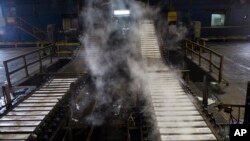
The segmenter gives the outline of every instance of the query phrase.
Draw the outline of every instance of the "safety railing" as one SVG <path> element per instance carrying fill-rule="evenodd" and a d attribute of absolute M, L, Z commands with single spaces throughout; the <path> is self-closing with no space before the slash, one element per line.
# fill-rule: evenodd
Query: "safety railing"
<path fill-rule="evenodd" d="M 210 72 L 214 72 L 217 76 L 217 80 L 219 83 L 222 82 L 223 78 L 223 72 L 224 56 L 202 45 L 192 41 L 185 39 L 182 46 L 184 49 L 184 51 L 185 55 L 193 61 L 198 63 L 199 66 L 206 67 L 206 65 L 209 71 Z M 219 73 L 215 73 L 216 70 Z M 229 83 L 227 82 L 226 82 L 227 84 Z"/>
<path fill-rule="evenodd" d="M 45 47 L 35 50 L 19 56 L 13 58 L 5 61 L 3 63 L 5 68 L 7 83 L 8 83 L 8 87 L 12 88 L 11 75 L 12 75 L 17 73 L 23 70 L 25 71 L 25 77 L 31 76 L 30 75 L 30 73 L 28 67 L 35 64 L 39 63 L 40 68 L 42 68 L 44 60 L 50 57 L 50 63 L 52 63 L 52 59 L 53 55 L 55 52 L 54 45 L 49 45 Z M 12 64 L 11 65 L 11 67 L 9 67 L 9 64 Z M 22 65 L 20 67 L 20 64 L 24 64 Z M 14 62 L 14 64 L 13 64 L 10 63 Z M 23 60 L 22 61 L 22 62 L 19 61 Z M 29 56 L 29 60 L 28 58 Z"/>
<path fill-rule="evenodd" d="M 197 43 L 204 46 L 205 48 L 206 46 L 206 42 L 207 44 L 208 39 L 204 38 L 197 38 L 196 41 Z"/>
<path fill-rule="evenodd" d="M 230 125 L 235 124 L 245 124 L 242 115 L 244 113 L 245 109 L 245 105 L 226 104 L 225 104 L 221 103 L 215 106 L 218 111 L 218 112 L 222 112 L 224 113 L 226 117 L 223 118 L 226 120 L 218 120 L 218 119 L 217 115 L 206 108 L 202 107 L 203 109 L 203 113 L 209 120 L 212 125 L 217 131 L 221 138 L 221 140 L 228 140 L 229 135 Z"/>
<path fill-rule="evenodd" d="M 2 47 L 4 48 L 8 48 L 6 47 L 10 48 L 25 47 L 44 47 L 44 46 L 49 44 L 49 42 L 45 41 L 38 41 L 34 42 L 0 42 L 0 48 Z"/>
<path fill-rule="evenodd" d="M 80 43 L 78 42 L 63 42 L 62 41 L 54 43 L 57 51 L 56 52 L 58 57 L 70 57 L 74 54 L 74 50 L 79 46 L 80 46 Z M 22 47 L 33 47 L 42 48 L 47 45 L 49 45 L 49 42 L 43 41 L 38 41 L 34 42 L 0 42 L 0 48 L 2 47 L 6 48 L 15 47 L 13 48 Z"/>
<path fill-rule="evenodd" d="M 57 57 L 72 57 L 74 53 L 74 51 L 79 45 L 80 47 L 80 43 L 74 42 L 71 43 L 67 42 L 59 42 L 55 43 L 55 44 L 57 51 Z"/>
<path fill-rule="evenodd" d="M 240 120 L 244 118 L 241 118 L 241 114 L 245 111 L 245 105 L 229 104 L 225 104 L 221 103 L 217 105 L 217 106 L 219 110 L 220 112 L 220 110 L 224 110 L 224 114 L 225 113 L 229 114 L 229 124 L 242 124 L 243 120 Z M 234 110 L 237 115 L 236 116 L 233 114 Z"/>

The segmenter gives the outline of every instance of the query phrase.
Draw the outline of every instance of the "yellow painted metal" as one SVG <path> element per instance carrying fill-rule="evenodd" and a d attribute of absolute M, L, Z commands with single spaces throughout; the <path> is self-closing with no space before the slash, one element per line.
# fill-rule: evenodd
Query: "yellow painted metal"
<path fill-rule="evenodd" d="M 175 11 L 169 11 L 168 14 L 168 22 L 176 22 L 177 20 L 177 12 Z"/>
<path fill-rule="evenodd" d="M 43 41 L 38 41 L 36 42 L 0 42 L 0 46 L 8 46 L 12 47 L 25 46 L 25 45 L 29 46 L 34 45 L 34 47 L 44 47 L 44 46 L 49 44 L 49 42 Z"/>
<path fill-rule="evenodd" d="M 53 44 L 55 45 L 57 52 L 57 56 L 60 57 L 71 57 L 74 53 L 73 51 L 75 47 L 79 47 L 81 44 L 78 42 L 64 42 L 60 41 Z M 23 46 L 28 45 L 26 46 L 31 46 L 33 45 L 35 47 L 42 48 L 50 43 L 46 41 L 38 41 L 36 42 L 0 42 L 0 46 L 8 46 L 17 48 L 19 46 Z"/>
<path fill-rule="evenodd" d="M 74 48 L 79 47 L 80 45 L 80 43 L 76 42 L 58 42 L 56 43 L 55 43 L 57 50 L 57 56 L 60 57 L 72 57 L 72 56 L 74 53 Z"/>
<path fill-rule="evenodd" d="M 68 42 L 70 43 L 66 42 L 65 43 L 63 42 L 58 42 L 57 41 L 56 46 L 80 46 L 80 43 L 76 42 Z"/>
<path fill-rule="evenodd" d="M 195 62 L 196 57 L 199 60 L 196 60 L 199 65 L 202 66 L 206 66 L 207 64 L 209 72 L 219 72 L 215 74 L 217 75 L 217 80 L 220 84 L 223 80 L 226 84 L 227 85 L 229 85 L 228 81 L 224 79 L 223 78 L 223 71 L 224 57 L 223 55 L 216 52 L 205 46 L 204 39 L 202 45 L 198 43 L 185 39 L 183 47 L 185 51 L 185 55 L 188 57 L 189 55 L 194 62 Z M 218 61 L 215 61 L 214 57 L 218 57 Z M 207 54 L 209 55 L 206 55 Z"/>

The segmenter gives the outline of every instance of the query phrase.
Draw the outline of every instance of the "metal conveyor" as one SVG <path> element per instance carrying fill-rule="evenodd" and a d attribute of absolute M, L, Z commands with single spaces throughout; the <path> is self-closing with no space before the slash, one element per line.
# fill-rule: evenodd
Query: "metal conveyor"
<path fill-rule="evenodd" d="M 160 141 L 179 140 L 216 140 L 216 138 L 199 112 L 188 95 L 184 91 L 175 72 L 171 70 L 168 66 L 164 64 L 163 60 L 161 59 L 161 55 L 155 31 L 153 21 L 143 21 L 141 24 L 141 51 L 144 62 L 150 92 L 151 102 L 152 103 L 155 122 L 159 136 Z"/>
<path fill-rule="evenodd" d="M 64 102 L 61 102 L 71 89 L 71 84 L 77 81 L 79 79 L 76 77 L 70 77 L 66 78 L 65 77 L 61 78 L 54 78 L 49 81 L 33 93 L 26 99 L 21 102 L 4 116 L 0 120 L 0 140 L 7 140 L 11 141 L 16 140 L 20 141 L 23 140 L 36 140 L 36 134 L 41 132 L 42 128 L 45 127 L 49 130 L 56 127 L 52 127 L 56 122 L 55 120 L 60 117 L 60 113 L 56 112 L 61 110 L 63 110 L 57 107 Z M 52 120 L 52 125 L 48 124 L 47 120 Z M 56 117 L 54 120 L 52 117 L 52 115 Z"/>

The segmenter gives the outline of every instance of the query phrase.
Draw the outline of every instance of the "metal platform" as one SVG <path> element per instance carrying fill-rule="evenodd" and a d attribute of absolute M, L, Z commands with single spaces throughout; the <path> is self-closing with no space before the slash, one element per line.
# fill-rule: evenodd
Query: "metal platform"
<path fill-rule="evenodd" d="M 155 123 L 159 137 L 161 141 L 178 140 L 216 140 L 215 136 L 189 97 L 188 94 L 186 94 L 181 86 L 178 75 L 167 66 L 166 66 L 161 58 L 161 55 L 154 27 L 153 22 L 149 21 L 144 21 L 141 25 L 141 50 L 146 72 L 148 79 L 148 83 L 150 91 L 150 102 L 151 100 L 154 115 Z"/>
<path fill-rule="evenodd" d="M 0 140 L 11 140 L 9 141 L 18 140 L 26 140 L 31 137 L 30 136 L 34 134 L 34 131 L 38 129 L 44 122 L 44 121 L 70 89 L 72 83 L 77 81 L 77 77 L 73 77 L 69 78 L 55 78 L 49 81 L 39 89 L 36 91 L 30 96 L 19 104 L 4 116 L 0 119 Z"/>

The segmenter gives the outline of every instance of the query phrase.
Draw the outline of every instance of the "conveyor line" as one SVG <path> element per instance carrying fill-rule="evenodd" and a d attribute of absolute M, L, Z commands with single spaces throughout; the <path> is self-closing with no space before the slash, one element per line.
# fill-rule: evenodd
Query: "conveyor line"
<path fill-rule="evenodd" d="M 46 117 L 63 97 L 67 92 L 70 88 L 71 83 L 75 82 L 78 78 L 54 78 L 32 94 L 32 95 L 19 104 L 12 110 L 0 119 L 0 140 L 5 140 L 9 141 L 18 140 L 27 140 L 30 136 L 43 121 Z"/>
<path fill-rule="evenodd" d="M 157 127 L 161 141 L 178 140 L 188 140 L 186 141 L 195 140 L 216 140 L 216 138 L 188 96 L 184 91 L 180 84 L 176 73 L 170 70 L 169 67 L 164 64 L 161 58 L 161 55 L 157 39 L 155 32 L 154 26 L 151 21 L 145 21 L 141 23 L 141 49 L 142 57 L 144 61 L 145 68 L 148 79 L 148 83 L 150 88 L 150 92 L 151 100 L 154 111 L 155 123 Z"/>

